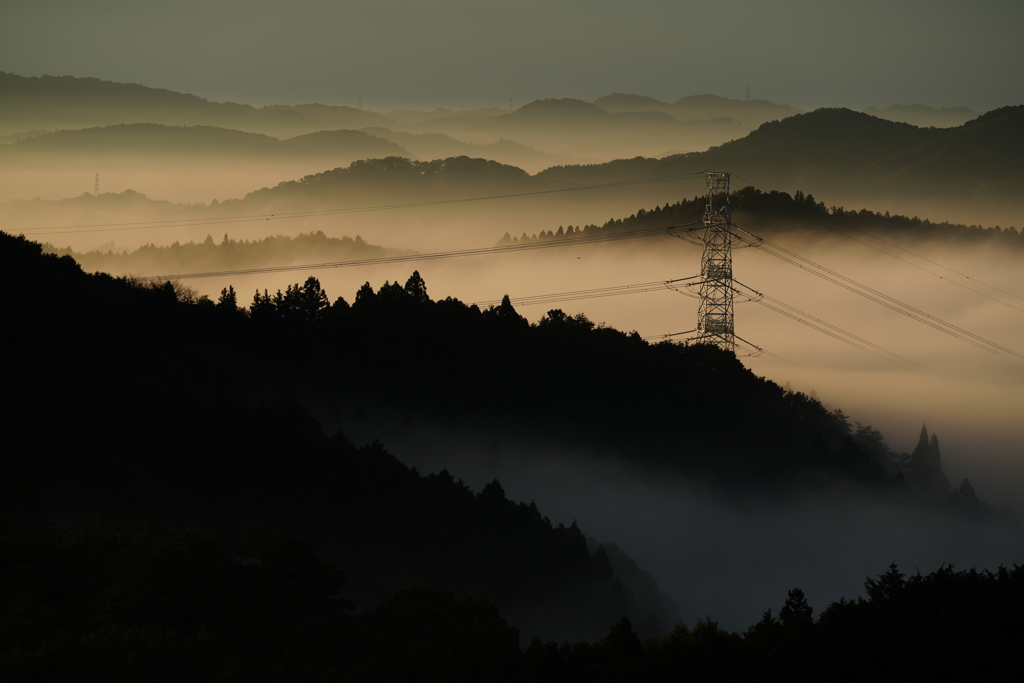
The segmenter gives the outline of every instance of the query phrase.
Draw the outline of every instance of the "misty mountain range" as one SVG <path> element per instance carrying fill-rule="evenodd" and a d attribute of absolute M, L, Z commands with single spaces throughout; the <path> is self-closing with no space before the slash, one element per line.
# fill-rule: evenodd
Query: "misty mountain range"
<path fill-rule="evenodd" d="M 820 110 L 764 125 L 744 138 L 702 152 L 655 159 L 638 158 L 584 166 L 554 166 L 530 177 L 519 169 L 466 158 L 429 162 L 411 162 L 397 159 L 361 162 L 252 193 L 242 201 L 254 205 L 297 206 L 312 202 L 341 205 L 367 193 L 381 200 L 413 196 L 434 199 L 472 196 L 473 192 L 514 192 L 582 186 L 674 176 L 710 168 L 744 169 L 734 183 L 752 182 L 768 189 L 797 189 L 827 198 L 830 203 L 920 200 L 944 201 L 985 200 L 998 207 L 1020 207 L 1024 177 L 1024 106 L 1002 108 L 954 129 L 923 129 L 842 109 Z"/>
<path fill-rule="evenodd" d="M 69 77 L 24 77 L 0 72 L 0 132 L 8 143 L 52 129 L 104 128 L 119 124 L 146 123 L 188 127 L 213 126 L 288 138 L 324 131 L 366 129 L 398 144 L 410 141 L 409 134 L 442 134 L 460 137 L 456 144 L 437 137 L 415 139 L 407 148 L 412 156 L 429 159 L 468 154 L 531 167 L 534 171 L 558 161 L 557 154 L 571 160 L 663 155 L 678 152 L 699 151 L 728 140 L 740 138 L 759 125 L 799 114 L 797 109 L 763 100 L 736 100 L 709 95 L 686 96 L 670 104 L 645 96 L 614 93 L 589 103 L 566 98 L 538 100 L 513 110 L 490 109 L 457 111 L 439 109 L 428 112 L 402 111 L 381 114 L 351 107 L 313 104 L 254 106 L 212 102 L 190 95 L 138 85 Z M 970 110 L 895 105 L 885 110 L 870 110 L 875 116 L 924 125 L 955 125 L 972 118 Z M 380 155 L 369 149 L 354 154 Z M 325 140 L 325 155 L 333 143 Z M 484 146 L 474 151 L 465 145 Z M 506 149 L 513 140 L 516 149 Z"/>
<path fill-rule="evenodd" d="M 71 258 L 48 255 L 26 239 L 0 235 L 5 320 L 22 333 L 5 339 L 4 352 L 20 359 L 4 387 L 20 397 L 7 421 L 12 451 L 0 519 L 38 519 L 47 508 L 70 520 L 96 514 L 226 529 L 256 517 L 305 538 L 351 574 L 347 597 L 372 607 L 397 583 L 428 581 L 436 588 L 486 592 L 526 631 L 568 637 L 598 633 L 622 613 L 654 633 L 665 631 L 678 614 L 650 577 L 617 548 L 590 544 L 577 526 L 553 525 L 535 506 L 509 501 L 496 480 L 476 494 L 446 471 L 424 476 L 393 458 L 373 436 L 396 436 L 434 424 L 449 430 L 486 429 L 501 443 L 531 442 L 591 448 L 653 472 L 687 472 L 722 490 L 786 497 L 821 488 L 836 495 L 866 494 L 888 502 L 892 514 L 938 515 L 942 522 L 1014 529 L 1013 513 L 984 503 L 966 481 L 951 491 L 942 469 L 937 440 L 923 430 L 919 446 L 909 457 L 891 452 L 876 429 L 851 426 L 841 411 L 829 412 L 816 400 L 753 375 L 734 356 L 715 347 L 654 344 L 554 309 L 532 326 L 507 302 L 484 311 L 451 298 L 432 300 L 417 272 L 406 282 L 361 287 L 352 302 L 328 297 L 314 277 L 274 294 L 258 291 L 247 309 L 227 287 L 217 303 L 172 283 L 147 285 L 101 273 L 87 276 Z M 727 430 L 712 407 L 724 401 L 745 418 L 743 430 Z M 701 401 L 679 400 L 678 387 L 702 387 Z M 345 427 L 327 437 L 326 423 Z M 302 402 L 310 402 L 321 421 L 315 420 Z M 54 395 L 49 411 L 36 409 Z M 345 433 L 369 444 L 357 447 Z M 536 380 L 557 377 L 540 388 Z"/>
<path fill-rule="evenodd" d="M 57 131 L 21 140 L 4 148 L 0 157 L 6 163 L 30 163 L 35 156 L 87 156 L 94 161 L 97 157 L 135 155 L 155 160 L 164 157 L 185 157 L 199 160 L 214 157 L 226 157 L 241 161 L 256 159 L 267 161 L 282 161 L 300 157 L 329 164 L 335 159 L 372 158 L 382 156 L 413 156 L 408 150 L 390 141 L 357 130 L 335 130 L 310 133 L 283 140 L 265 135 L 209 126 L 172 126 L 149 123 L 135 123 L 85 129 Z"/>
<path fill-rule="evenodd" d="M 122 184 L 132 175 L 162 172 L 148 164 L 162 158 L 197 164 L 196 173 L 218 174 L 215 163 L 256 162 L 264 174 L 307 173 L 318 166 L 325 171 L 301 180 L 303 202 L 316 195 L 333 204 L 365 191 L 381 199 L 413 190 L 405 180 L 392 189 L 385 173 L 372 179 L 340 170 L 353 161 L 396 156 L 423 163 L 460 156 L 491 159 L 535 173 L 525 182 L 510 168 L 510 191 L 525 187 L 546 189 L 657 177 L 708 169 L 727 169 L 765 189 L 810 192 L 838 206 L 887 202 L 898 212 L 926 206 L 934 217 L 959 209 L 964 200 L 978 202 L 979 219 L 1004 223 L 1019 207 L 1024 173 L 1021 107 L 1004 107 L 950 128 L 923 128 L 845 109 L 826 109 L 805 113 L 768 102 L 692 96 L 670 104 L 638 96 L 613 94 L 590 103 L 569 99 L 540 99 L 513 110 L 426 113 L 402 112 L 395 118 L 351 108 L 316 105 L 254 107 L 207 102 L 197 97 L 139 86 L 65 77 L 26 78 L 3 73 L 0 124 L 10 131 L 25 130 L 26 138 L 0 147 L 0 168 L 15 176 L 21 171 L 84 176 L 102 160 L 118 176 L 118 163 L 127 164 Z M 298 185 L 291 181 L 258 195 L 258 202 L 289 204 Z M 46 114 L 81 117 L 71 128 L 97 123 L 88 129 L 39 133 L 55 123 Z M 472 187 L 415 189 L 417 196 L 435 199 L 465 195 Z M 875 113 L 897 119 L 923 112 L 919 107 L 896 106 Z M 275 128 L 252 123 L 270 118 L 304 123 Z M 573 166 L 566 160 L 617 157 L 614 161 Z M 445 162 L 453 170 L 464 164 Z M 319 190 L 307 190 L 314 179 Z"/>

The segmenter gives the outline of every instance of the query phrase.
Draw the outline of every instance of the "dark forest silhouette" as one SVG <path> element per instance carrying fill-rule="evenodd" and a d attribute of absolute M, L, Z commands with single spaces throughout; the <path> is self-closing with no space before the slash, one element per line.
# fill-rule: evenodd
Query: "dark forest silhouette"
<path fill-rule="evenodd" d="M 790 591 L 776 618 L 769 609 L 761 620 L 740 634 L 725 631 L 710 617 L 689 625 L 679 623 L 665 636 L 640 639 L 627 618 L 620 619 L 596 642 L 533 641 L 521 650 L 519 632 L 502 618 L 495 604 L 477 595 L 460 597 L 422 585 L 397 588 L 373 611 L 354 615 L 344 598 L 345 575 L 335 566 L 317 559 L 306 545 L 255 525 L 219 537 L 153 524 L 97 519 L 60 528 L 17 527 L 0 519 L 0 586 L 0 673 L 11 682 L 70 679 L 82 681 L 175 680 L 326 681 L 412 680 L 425 681 L 665 681 L 688 677 L 754 680 L 781 677 L 791 680 L 841 680 L 925 681 L 961 677 L 989 681 L 1015 672 L 1024 625 L 1019 616 L 1024 603 L 1024 568 L 1000 569 L 994 573 L 945 567 L 929 574 L 906 576 L 893 564 L 886 573 L 865 582 L 866 598 L 831 603 L 816 618 L 799 587 Z"/>
<path fill-rule="evenodd" d="M 509 501 L 497 480 L 476 493 L 444 471 L 426 477 L 396 460 L 379 442 L 357 447 L 341 433 L 331 436 L 289 395 L 298 387 L 328 383 L 355 410 L 385 409 L 417 419 L 524 425 L 556 441 L 626 446 L 639 462 L 703 476 L 723 487 L 777 492 L 834 479 L 987 524 L 1006 514 L 980 501 L 969 483 L 944 487 L 937 441 L 923 431 L 919 449 L 905 459 L 890 453 L 876 429 L 850 425 L 843 414 L 751 374 L 733 356 L 714 347 L 653 343 L 554 309 L 532 326 L 507 302 L 485 311 L 450 298 L 434 302 L 418 272 L 402 284 L 364 285 L 351 301 L 330 298 L 314 277 L 278 292 L 258 291 L 247 310 L 232 287 L 213 302 L 171 282 L 151 285 L 83 271 L 71 257 L 44 254 L 39 244 L 0 233 L 0 311 L 5 321 L 5 475 L 0 482 L 0 671 L 5 679 L 152 680 L 664 680 L 684 675 L 811 678 L 917 680 L 951 672 L 991 677 L 1011 664 L 1021 637 L 1022 570 L 954 572 L 951 567 L 907 578 L 895 568 L 866 584 L 867 600 L 833 602 L 817 619 L 796 588 L 775 618 L 769 614 L 743 634 L 727 633 L 709 618 L 642 641 L 633 626 L 643 620 L 603 548 L 591 552 L 578 526 L 553 525 L 534 505 Z M 712 457 L 697 423 L 715 420 L 698 405 L 673 406 L 673 421 L 660 416 L 662 397 L 691 384 L 720 392 L 749 417 L 749 429 L 733 430 Z M 598 630 L 597 642 L 525 642 L 502 615 L 510 613 Z M 374 611 L 354 614 L 351 603 L 377 599 L 401 583 Z M 682 431 L 687 446 L 672 449 Z"/>
<path fill-rule="evenodd" d="M 990 247 L 1024 249 L 1024 233 L 1015 226 L 1006 227 L 959 224 L 877 212 L 865 209 L 848 210 L 841 206 L 828 206 L 811 195 L 798 190 L 793 194 L 775 191 L 763 191 L 748 185 L 730 194 L 731 215 L 738 226 L 747 227 L 767 236 L 782 233 L 793 233 L 802 237 L 830 238 L 845 234 L 860 238 L 859 230 L 887 238 L 894 238 L 909 242 L 933 242 L 954 247 Z M 648 228 L 679 226 L 697 224 L 702 220 L 706 197 L 698 196 L 691 199 L 655 207 L 650 210 L 642 209 L 625 218 L 611 219 L 600 225 L 559 226 L 558 230 L 550 230 L 516 236 L 506 233 L 496 244 L 501 245 L 586 236 L 587 237 Z"/>

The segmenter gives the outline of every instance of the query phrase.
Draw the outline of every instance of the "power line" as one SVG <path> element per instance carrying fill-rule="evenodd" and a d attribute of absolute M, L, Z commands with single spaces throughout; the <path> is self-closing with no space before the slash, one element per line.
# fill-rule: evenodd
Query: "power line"
<path fill-rule="evenodd" d="M 138 278 L 143 281 L 158 281 L 207 278 L 333 268 L 338 268 L 434 260 L 502 253 L 510 253 L 560 247 L 575 246 L 631 239 L 671 235 L 676 231 L 687 229 L 694 230 L 699 228 L 689 228 L 690 224 L 651 229 L 643 229 L 590 236 L 524 243 L 483 248 L 419 254 L 412 254 L 345 261 L 263 267 L 243 269 L 160 275 Z"/>
<path fill-rule="evenodd" d="M 878 304 L 937 330 L 997 355 L 1007 355 L 1024 361 L 1024 355 L 943 320 L 841 274 L 781 246 L 763 239 L 761 248 L 763 252 L 843 288 Z M 741 235 L 737 235 L 739 239 L 748 240 Z"/>
<path fill-rule="evenodd" d="M 804 312 L 776 298 L 765 295 L 737 282 L 757 294 L 758 298 L 750 299 L 786 317 L 812 328 L 837 340 L 874 355 L 881 353 L 918 368 L 922 366 L 881 346 Z M 702 277 L 698 275 L 691 277 L 571 291 L 509 298 L 510 303 L 515 306 L 557 303 L 568 301 L 669 290 L 682 293 L 673 285 Z M 656 339 L 665 340 L 699 331 L 695 329 L 682 332 L 642 336 L 646 342 Z M 703 334 L 695 338 L 689 338 L 688 342 L 704 342 L 717 344 L 717 336 Z M 739 339 L 748 345 L 784 363 L 795 365 L 777 354 L 772 354 L 745 340 Z M 470 303 L 483 308 L 499 305 L 502 300 L 490 300 Z M 698 281 L 685 286 L 701 285 Z"/>
<path fill-rule="evenodd" d="M 671 290 L 671 284 L 695 278 L 700 276 L 693 276 L 689 278 L 666 280 L 572 291 L 510 298 L 510 303 L 515 306 L 525 306 L 542 304 L 557 303 L 567 301 L 643 293 L 654 291 Z M 482 308 L 500 305 L 503 300 L 492 300 L 471 303 Z"/>
<path fill-rule="evenodd" d="M 877 352 L 918 368 L 924 367 L 880 345 L 860 337 L 837 326 L 798 309 L 776 298 L 771 297 L 732 278 L 732 282 L 753 293 L 746 301 L 757 303 L 784 316 L 861 350 L 882 357 Z M 746 295 L 744 291 L 734 290 L 735 294 Z M 699 283 L 689 283 L 683 287 L 691 287 Z M 686 292 L 672 287 L 681 293 L 686 294 Z M 698 339 L 704 339 L 703 335 Z"/>
<path fill-rule="evenodd" d="M 912 262 L 843 232 L 831 226 L 820 220 L 813 220 L 816 224 L 886 255 L 896 259 L 929 274 L 1015 310 L 1024 313 L 1024 309 L 1012 305 L 992 296 L 940 275 L 918 264 Z M 840 217 L 838 221 L 848 228 L 900 250 L 915 257 L 944 269 L 948 271 L 1016 299 L 1024 302 L 1024 297 L 1018 296 L 970 276 L 875 235 L 850 224 Z M 764 192 L 769 191 L 742 177 L 735 176 Z"/>
<path fill-rule="evenodd" d="M 422 208 L 435 206 L 562 193 L 614 188 L 685 179 L 703 175 L 703 171 L 646 179 L 631 180 L 575 187 L 455 199 L 438 200 L 314 211 L 288 212 L 265 214 L 253 214 L 223 217 L 215 219 L 175 219 L 118 223 L 107 223 L 27 228 L 19 233 L 26 235 L 47 235 L 183 227 L 194 227 L 262 221 L 293 219 L 412 208 Z"/>

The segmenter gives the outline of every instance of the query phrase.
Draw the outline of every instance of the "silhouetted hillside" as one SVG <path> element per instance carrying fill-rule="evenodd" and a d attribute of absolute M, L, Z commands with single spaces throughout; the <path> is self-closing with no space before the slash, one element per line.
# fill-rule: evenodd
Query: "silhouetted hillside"
<path fill-rule="evenodd" d="M 68 248 L 57 248 L 50 244 L 43 244 L 43 252 L 71 256 L 88 272 L 98 271 L 139 276 L 275 266 L 286 264 L 364 259 L 411 253 L 407 250 L 391 249 L 366 243 L 360 236 L 332 238 L 320 231 L 291 237 L 278 235 L 257 240 L 231 240 L 226 233 L 220 242 L 215 242 L 209 234 L 205 241 L 180 243 L 176 241 L 168 246 L 145 245 L 133 251 L 95 250 L 79 254 Z"/>
<path fill-rule="evenodd" d="M 180 303 L 169 285 L 157 293 L 139 293 L 119 280 L 105 286 L 134 302 L 119 327 L 128 340 L 137 336 L 132 327 L 145 324 L 148 335 L 159 334 L 163 344 L 182 346 L 176 365 L 197 353 L 195 372 L 218 374 L 227 385 L 253 387 L 249 374 L 236 375 L 205 347 L 216 338 L 224 348 L 245 349 L 262 365 L 301 379 L 296 391 L 323 390 L 334 396 L 336 421 L 357 427 L 361 415 L 407 415 L 409 419 L 535 435 L 549 441 L 619 450 L 642 464 L 711 477 L 722 486 L 772 487 L 800 480 L 805 473 L 826 473 L 874 485 L 884 481 L 884 463 L 873 461 L 853 444 L 844 416 L 828 412 L 818 402 L 752 375 L 735 357 L 715 347 L 648 343 L 638 338 L 555 309 L 531 326 L 507 302 L 486 312 L 453 299 L 431 301 L 421 278 L 415 273 L 404 286 L 386 283 L 376 291 L 366 283 L 350 304 L 340 297 L 332 305 L 314 277 L 274 295 L 258 291 L 246 316 L 233 310 L 238 298 L 226 295 L 220 308 L 211 302 Z M 111 306 L 117 299 L 101 290 L 92 304 L 88 288 L 80 286 L 73 297 L 60 296 L 62 306 L 74 300 L 77 318 L 96 305 Z M 728 430 L 714 407 L 717 395 L 747 417 L 744 431 Z M 701 386 L 701 398 L 680 411 L 678 389 Z M 70 278 L 81 278 L 77 265 L 66 257 L 58 262 Z M 558 376 L 562 381 L 539 392 L 534 377 Z M 417 392 L 395 390 L 399 387 L 429 387 L 431 401 L 423 402 Z M 9 286 L 21 288 L 39 278 L 30 272 Z M 331 354 L 298 354 L 301 348 L 330 348 Z M 56 338 L 33 350 L 33 357 L 60 342 Z M 6 277 L 12 278 L 28 266 L 15 262 Z M 15 309 L 10 316 L 34 316 L 33 308 Z M 594 406 L 593 410 L 563 411 L 565 406 Z M 173 323 L 173 333 L 160 334 L 160 325 Z M 75 323 L 55 317 L 53 323 L 73 328 Z M 26 323 L 24 329 L 46 328 L 41 322 Z M 643 402 L 623 401 L 628 396 L 646 396 Z M 117 332 L 105 322 L 102 337 Z M 183 374 L 168 367 L 174 374 L 176 387 Z M 31 251 L 37 247 L 26 243 L 17 249 Z M 67 356 L 56 348 L 46 355 Z"/>
<path fill-rule="evenodd" d="M 38 517 L 46 506 L 71 519 L 99 513 L 215 528 L 257 518 L 312 540 L 324 554 L 345 567 L 354 583 L 346 596 L 367 607 L 379 602 L 395 584 L 422 582 L 463 592 L 478 591 L 500 600 L 519 625 L 542 634 L 590 633 L 631 610 L 628 592 L 616 580 L 603 552 L 589 553 L 581 530 L 553 524 L 534 506 L 509 502 L 496 480 L 476 494 L 446 472 L 424 476 L 397 461 L 380 443 L 358 448 L 339 433 L 331 437 L 294 401 L 272 398 L 286 391 L 288 367 L 267 356 L 268 348 L 244 347 L 251 324 L 262 325 L 259 313 L 251 320 L 234 306 L 231 291 L 216 304 L 172 285 L 147 288 L 105 275 L 85 275 L 71 258 L 42 255 L 38 245 L 0 234 L 3 285 L 13 295 L 1 305 L 6 321 L 31 333 L 4 340 L 3 351 L 22 359 L 6 373 L 4 391 L 21 398 L 8 416 L 11 448 L 0 495 L 3 515 Z M 301 293 L 290 290 L 285 305 L 322 307 L 323 296 L 305 287 Z M 365 380 L 354 378 L 342 384 L 361 393 Z M 287 353 L 306 354 L 309 337 Z"/>
<path fill-rule="evenodd" d="M 304 157 L 320 160 L 334 158 L 373 158 L 387 156 L 412 156 L 407 150 L 392 142 L 360 131 L 350 130 L 321 131 L 283 140 L 264 135 L 208 126 L 170 126 L 147 123 L 136 123 L 78 130 L 63 130 L 21 140 L 0 150 L 0 162 L 10 164 L 41 155 L 56 158 L 68 156 L 88 155 L 92 158 L 110 155 L 128 155 L 154 161 L 162 156 L 191 157 L 219 156 L 246 159 L 273 159 Z"/>
<path fill-rule="evenodd" d="M 672 113 L 678 118 L 685 120 L 700 120 L 726 116 L 737 120 L 748 126 L 754 127 L 769 121 L 779 120 L 801 113 L 790 105 L 784 105 L 760 99 L 748 100 L 739 100 L 704 94 L 683 97 L 673 103 Z"/>
<path fill-rule="evenodd" d="M 562 154 L 571 159 L 605 159 L 639 154 L 654 155 L 672 149 L 695 150 L 743 135 L 748 130 L 715 109 L 702 110 L 697 118 L 716 120 L 699 125 L 684 124 L 668 113 L 656 118 L 612 115 L 592 104 L 567 98 L 538 100 L 513 111 L 492 108 L 466 111 L 436 110 L 429 112 L 395 111 L 394 118 L 356 108 L 316 104 L 252 106 L 208 101 L 198 97 L 134 84 L 124 84 L 85 78 L 43 76 L 31 78 L 0 72 L 0 89 L 5 93 L 5 105 L 0 113 L 0 134 L 15 134 L 30 130 L 77 129 L 136 123 L 152 123 L 179 126 L 212 126 L 286 137 L 323 130 L 358 129 L 373 126 L 417 132 L 447 133 L 476 144 L 490 144 L 503 137 L 548 153 Z M 448 151 L 443 156 L 465 153 Z M 507 155 L 498 160 L 515 160 Z"/>
<path fill-rule="evenodd" d="M 483 159 L 472 159 L 464 156 L 431 161 L 413 161 L 398 157 L 357 161 L 344 168 L 338 168 L 249 193 L 243 200 L 246 205 L 261 205 L 273 203 L 289 204 L 298 202 L 337 203 L 357 200 L 364 203 L 368 197 L 387 197 L 407 201 L 412 198 L 437 197 L 471 197 L 492 192 L 512 192 L 529 186 L 530 176 L 522 169 Z"/>
<path fill-rule="evenodd" d="M 502 139 L 496 142 L 481 144 L 464 142 L 444 133 L 412 133 L 396 131 L 382 128 L 371 127 L 363 130 L 368 134 L 391 141 L 410 151 L 417 158 L 427 160 L 445 159 L 460 156 L 468 156 L 472 158 L 485 158 L 533 172 L 541 170 L 562 160 L 558 156 L 540 151 L 510 140 Z"/>
<path fill-rule="evenodd" d="M 917 105 L 892 105 L 882 109 L 871 107 L 864 109 L 865 113 L 888 120 L 907 123 L 920 127 L 930 127 L 945 128 L 959 126 L 979 116 L 979 113 L 966 107 L 953 107 L 937 108 L 919 104 Z"/>
<path fill-rule="evenodd" d="M 604 121 L 608 119 L 609 113 L 600 107 L 584 101 L 570 98 L 550 98 L 533 101 L 506 115 L 507 120 L 516 122 L 525 121 L 551 123 L 555 122 L 565 125 L 571 125 L 589 121 Z"/>
<path fill-rule="evenodd" d="M 386 125 L 390 120 L 379 114 L 351 107 L 312 104 L 295 106 L 271 105 L 259 108 L 240 104 L 211 102 L 196 96 L 139 85 L 68 76 L 26 77 L 0 71 L 0 91 L 4 96 L 4 106 L 0 108 L 0 132 L 13 132 L 35 128 L 84 128 L 125 123 L 156 123 L 183 126 L 207 125 L 288 136 L 324 129 L 355 129 L 372 125 Z"/>
<path fill-rule="evenodd" d="M 560 681 L 657 683 L 685 676 L 705 679 L 818 681 L 825 670 L 833 681 L 932 681 L 951 677 L 992 680 L 1012 679 L 1024 626 L 1018 616 L 1024 605 L 1024 569 L 1016 566 L 991 572 L 945 566 L 928 574 L 906 575 L 894 564 L 882 575 L 864 580 L 866 597 L 832 602 L 817 614 L 800 588 L 790 590 L 776 617 L 770 609 L 742 634 L 728 632 L 709 616 L 690 626 L 680 621 L 666 636 L 639 638 L 629 618 L 622 618 L 593 642 L 522 641 L 518 630 L 501 617 L 498 606 L 479 596 L 460 597 L 420 585 L 394 589 L 374 611 L 351 616 L 349 602 L 331 596 L 347 593 L 343 572 L 312 554 L 308 545 L 256 525 L 215 536 L 153 524 L 99 519 L 62 528 L 35 528 L 0 519 L 0 676 L 12 682 L 73 679 L 77 681 L 376 680 L 535 682 Z"/>
<path fill-rule="evenodd" d="M 549 182 L 585 184 L 631 178 L 658 177 L 706 169 L 728 170 L 771 189 L 802 190 L 829 197 L 833 203 L 928 200 L 935 206 L 973 199 L 991 199 L 1001 207 L 1019 207 L 1024 171 L 1024 106 L 1000 108 L 953 129 L 924 129 L 843 109 L 822 109 L 764 124 L 749 135 L 702 152 L 655 159 L 618 160 L 602 164 L 548 168 L 536 176 Z"/>
<path fill-rule="evenodd" d="M 653 97 L 633 94 L 613 93 L 596 99 L 591 103 L 610 113 L 617 113 L 623 111 L 664 111 L 672 106 Z"/>
<path fill-rule="evenodd" d="M 5 366 L 7 469 L 0 483 L 0 667 L 6 680 L 36 680 L 73 671 L 80 681 L 118 671 L 211 679 L 227 670 L 251 680 L 253 670 L 344 672 L 390 680 L 397 669 L 447 681 L 450 668 L 492 678 L 656 681 L 678 670 L 743 677 L 775 670 L 816 677 L 828 662 L 870 651 L 847 669 L 850 680 L 941 668 L 917 657 L 934 646 L 942 651 L 941 671 L 1002 672 L 1019 637 L 1020 569 L 904 576 L 895 568 L 866 584 L 867 600 L 833 602 L 816 622 L 802 592 L 795 588 L 775 619 L 770 613 L 741 636 L 723 631 L 710 618 L 642 643 L 636 633 L 652 615 L 634 608 L 660 593 L 642 571 L 599 547 L 591 552 L 579 527 L 552 524 L 535 506 L 508 500 L 497 480 L 475 493 L 445 471 L 425 476 L 399 462 L 379 443 L 358 447 L 339 433 L 329 437 L 297 402 L 275 395 L 329 386 L 340 408 L 356 420 L 387 411 L 409 424 L 422 420 L 543 434 L 551 442 L 629 447 L 638 463 L 705 474 L 727 485 L 835 478 L 913 503 L 900 476 L 890 479 L 880 455 L 840 413 L 749 373 L 732 355 L 713 347 L 655 344 L 554 310 L 531 326 L 507 304 L 483 311 L 450 298 L 433 302 L 417 272 L 404 285 L 362 286 L 351 305 L 341 297 L 332 304 L 314 277 L 274 295 L 259 291 L 247 311 L 228 288 L 215 303 L 170 283 L 148 286 L 104 275 L 86 275 L 71 258 L 43 254 L 39 245 L 0 233 L 0 314 L 15 333 L 2 338 Z M 58 529 L 44 523 L 48 506 L 67 520 L 96 514 L 204 526 L 205 533 L 101 519 Z M 395 591 L 371 614 L 349 617 L 343 599 L 375 606 L 392 586 L 424 581 L 460 592 L 483 591 L 500 606 L 419 586 Z M 523 651 L 503 615 L 529 633 L 610 633 L 595 644 L 534 641 Z M 983 522 L 992 516 L 965 481 L 941 509 Z M 936 441 L 924 434 L 910 471 L 923 476 L 941 466 Z M 712 408 L 725 402 L 744 419 L 744 430 L 726 429 Z M 266 525 L 282 527 L 317 546 L 272 533 Z M 687 387 L 700 387 L 700 400 L 688 400 Z"/>
<path fill-rule="evenodd" d="M 748 186 L 732 192 L 730 199 L 733 220 L 737 225 L 766 237 L 777 233 L 794 232 L 821 237 L 832 237 L 844 234 L 859 237 L 857 230 L 864 230 L 871 234 L 913 242 L 935 241 L 962 247 L 992 246 L 999 248 L 1024 249 L 1024 234 L 1014 226 L 985 228 L 981 226 L 931 221 L 914 217 L 878 213 L 864 209 L 854 211 L 839 207 L 828 207 L 813 196 L 799 191 L 793 195 L 778 191 L 767 192 Z M 702 221 L 706 198 L 698 196 L 692 199 L 655 207 L 650 210 L 642 209 L 627 217 L 609 220 L 600 226 L 596 224 L 560 227 L 559 231 L 548 230 L 530 235 L 513 236 L 506 233 L 496 244 L 500 245 L 543 240 L 568 239 L 579 236 L 590 236 L 642 229 L 696 224 Z"/>
<path fill-rule="evenodd" d="M 682 121 L 701 121 L 714 119 L 729 118 L 748 127 L 755 127 L 763 123 L 792 116 L 801 112 L 788 105 L 780 105 L 764 100 L 739 100 L 710 95 L 694 95 L 684 97 L 671 104 L 646 96 L 616 93 L 595 99 L 593 103 L 611 113 L 628 112 L 662 112 Z"/>
<path fill-rule="evenodd" d="M 504 166 L 505 190 L 548 189 L 664 177 L 710 169 L 728 169 L 736 173 L 735 185 L 749 180 L 772 189 L 789 187 L 826 196 L 831 203 L 863 202 L 870 196 L 875 203 L 927 198 L 935 202 L 991 197 L 1001 206 L 1016 206 L 1020 196 L 1016 189 L 1024 177 L 1024 150 L 1019 132 L 1024 125 L 1024 107 L 1008 107 L 991 112 L 955 129 L 923 129 L 843 109 L 820 110 L 765 124 L 747 136 L 701 153 L 675 155 L 659 159 L 637 157 L 590 165 L 553 166 L 530 177 Z M 389 162 L 373 162 L 372 182 L 364 164 L 359 170 L 339 169 L 299 181 L 304 186 L 315 182 L 323 197 L 341 198 L 370 182 L 383 195 L 401 196 L 410 173 L 405 164 Z M 470 189 L 474 181 L 463 173 L 464 185 L 436 184 L 432 190 L 434 199 L 442 199 Z M 261 192 L 259 197 L 287 200 L 297 189 L 294 182 Z M 495 168 L 482 161 L 460 160 L 457 168 Z M 499 188 L 500 176 L 489 170 L 484 173 L 488 187 Z M 648 114 L 615 114 L 604 118 L 652 116 Z"/>
<path fill-rule="evenodd" d="M 670 150 L 699 150 L 745 135 L 750 128 L 730 118 L 718 115 L 699 120 L 681 121 L 673 114 L 658 110 L 608 112 L 597 105 L 570 98 L 550 98 L 531 102 L 511 112 L 485 117 L 463 116 L 459 113 L 417 123 L 414 127 L 420 131 L 441 132 L 475 142 L 489 142 L 497 138 L 511 139 L 538 149 L 572 159 L 597 159 L 630 158 L 638 155 L 659 156 Z"/>
<path fill-rule="evenodd" d="M 877 178 L 876 184 L 891 183 L 906 191 L 918 194 L 929 192 L 947 196 L 1004 198 L 1018 196 L 1024 187 L 1024 106 L 998 108 L 958 127 L 942 130 L 941 134 L 916 146 L 899 151 L 864 168 L 862 173 L 867 178 Z"/>

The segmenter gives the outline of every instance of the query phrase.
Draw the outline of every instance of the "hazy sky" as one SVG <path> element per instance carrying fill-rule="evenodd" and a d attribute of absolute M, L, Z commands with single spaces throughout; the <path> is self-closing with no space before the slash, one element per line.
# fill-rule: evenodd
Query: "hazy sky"
<path fill-rule="evenodd" d="M 541 97 L 573 97 L 590 100 L 613 91 L 646 94 L 668 100 L 704 92 L 742 98 L 746 93 L 807 109 L 823 106 L 865 107 L 904 103 L 970 107 L 980 111 L 1024 101 L 1024 81 L 1018 74 L 1024 59 L 1024 3 L 1019 0 L 726 0 L 715 2 L 648 0 L 289 0 L 178 0 L 174 2 L 143 0 L 4 0 L 0 6 L 0 70 L 26 75 L 76 75 L 143 84 L 199 94 L 210 99 L 264 104 L 314 101 L 381 108 L 396 106 L 507 106 L 510 96 L 519 104 Z"/>

